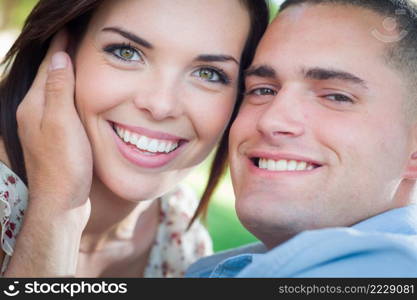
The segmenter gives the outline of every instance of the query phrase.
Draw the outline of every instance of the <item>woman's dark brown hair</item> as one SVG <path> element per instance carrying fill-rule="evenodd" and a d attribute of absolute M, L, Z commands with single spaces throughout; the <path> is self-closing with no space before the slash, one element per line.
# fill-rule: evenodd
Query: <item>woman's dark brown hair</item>
<path fill-rule="evenodd" d="M 243 93 L 245 89 L 244 84 L 244 72 L 250 65 L 254 56 L 258 44 L 267 27 L 269 20 L 269 12 L 268 3 L 262 0 L 260 1 L 249 1 L 242 1 L 248 8 L 251 20 L 251 29 L 244 49 L 242 53 L 240 64 L 239 86 L 237 99 L 231 119 L 221 139 L 212 161 L 209 176 L 209 178 L 197 209 L 190 223 L 189 228 L 198 216 L 206 217 L 209 201 L 227 167 L 228 157 L 228 145 L 229 133 L 232 123 L 236 117 L 242 101 L 243 99 Z"/>
<path fill-rule="evenodd" d="M 0 135 L 3 139 L 12 170 L 27 184 L 27 180 L 22 149 L 17 132 L 16 109 L 28 91 L 36 75 L 38 69 L 47 52 L 52 37 L 60 30 L 65 27 L 68 32 L 71 40 L 70 44 L 75 45 L 82 37 L 94 12 L 105 0 L 40 0 L 28 17 L 20 35 L 7 54 L 3 62 L 6 66 L 7 73 L 0 85 Z M 266 0 L 238 0 L 248 9 L 251 20 L 251 29 L 242 54 L 239 82 L 239 93 L 232 119 L 234 119 L 242 100 L 243 82 L 243 70 L 247 68 L 251 62 L 257 45 L 268 23 L 268 8 Z M 193 220 L 200 214 L 205 214 L 209 199 L 215 188 L 226 165 L 227 157 L 227 145 L 229 124 L 219 146 L 212 165 L 209 180 L 201 202 Z"/>

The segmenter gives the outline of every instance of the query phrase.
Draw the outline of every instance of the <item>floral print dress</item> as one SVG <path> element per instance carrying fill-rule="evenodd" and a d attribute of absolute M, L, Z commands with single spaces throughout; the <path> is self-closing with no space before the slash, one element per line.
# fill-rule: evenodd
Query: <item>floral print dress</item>
<path fill-rule="evenodd" d="M 212 241 L 205 227 L 198 221 L 194 222 L 190 229 L 186 231 L 188 224 L 198 205 L 198 201 L 192 191 L 184 185 L 180 185 L 176 190 L 160 198 L 160 215 L 159 226 L 146 268 L 143 277 L 183 277 L 185 271 L 189 265 L 201 257 L 212 254 Z M 16 174 L 7 167 L 4 163 L 0 162 L 0 202 L 1 248 L 6 254 L 1 266 L 1 275 L 5 272 L 16 242 L 16 237 L 19 232 L 27 205 L 28 199 L 28 189 Z"/>

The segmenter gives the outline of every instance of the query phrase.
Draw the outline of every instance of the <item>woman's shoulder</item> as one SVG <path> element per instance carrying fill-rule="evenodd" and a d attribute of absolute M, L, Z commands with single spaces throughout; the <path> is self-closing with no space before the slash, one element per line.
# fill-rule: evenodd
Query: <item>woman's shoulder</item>
<path fill-rule="evenodd" d="M 6 254 L 10 255 L 13 253 L 13 249 L 16 236 L 19 231 L 23 218 L 24 212 L 26 208 L 28 199 L 28 192 L 26 186 L 20 178 L 9 167 L 10 164 L 5 151 L 3 142 L 0 137 L 0 217 L 1 239 L 0 241 L 1 247 Z"/>
<path fill-rule="evenodd" d="M 2 138 L 0 136 L 0 192 L 6 192 L 12 190 L 16 190 L 19 192 L 26 192 L 26 186 L 16 173 L 11 169 L 11 165 L 8 157 L 6 151 L 4 143 Z"/>
<path fill-rule="evenodd" d="M 150 260 L 147 271 L 145 276 L 156 277 L 182 277 L 189 265 L 204 256 L 213 254 L 212 245 L 212 240 L 205 226 L 197 219 L 188 230 L 188 225 L 198 205 L 198 199 L 193 190 L 185 185 L 181 185 L 175 190 L 161 198 L 160 223 L 154 246 L 152 250 Z"/>
<path fill-rule="evenodd" d="M 0 146 L 0 226 L 4 226 L 4 225 L 9 223 L 11 215 L 15 213 L 19 209 L 25 208 L 28 196 L 27 188 L 23 181 L 19 177 L 19 176 L 12 171 L 9 166 L 9 162 L 6 155 L 2 152 L 3 147 Z M 17 221 L 20 221 L 20 218 L 17 218 Z M 21 213 L 23 217 L 23 210 Z M 6 232 L 3 229 L 2 232 Z"/>
<path fill-rule="evenodd" d="M 6 255 L 12 255 L 16 237 L 20 229 L 23 218 L 24 212 L 26 208 L 28 199 L 28 193 L 26 185 L 21 180 L 9 167 L 9 162 L 4 150 L 3 144 L 1 141 L 0 150 L 0 218 L 1 238 L 0 242 L 1 248 Z M 2 255 L 0 255 L 0 263 L 2 260 Z"/>
<path fill-rule="evenodd" d="M 199 202 L 196 194 L 193 189 L 188 186 L 184 184 L 179 184 L 175 189 L 161 197 L 161 211 L 171 216 L 177 216 L 182 215 L 185 219 L 187 216 L 190 220 L 197 207 Z"/>
<path fill-rule="evenodd" d="M 198 220 L 195 221 L 192 226 L 188 229 L 189 224 L 199 204 L 199 200 L 193 189 L 186 185 L 180 185 L 173 191 L 161 198 L 161 226 L 166 226 L 165 231 L 170 233 L 172 237 L 176 238 L 187 239 L 186 245 L 198 248 L 203 247 L 196 245 L 203 243 L 210 248 L 205 250 L 211 251 L 211 240 L 206 227 Z M 206 251 L 202 251 L 201 255 L 205 255 Z M 179 240 L 177 244 L 181 244 Z"/>
<path fill-rule="evenodd" d="M 10 164 L 11 165 L 7 154 L 4 142 L 1 136 L 0 138 L 0 162 L 8 168 L 10 168 Z"/>

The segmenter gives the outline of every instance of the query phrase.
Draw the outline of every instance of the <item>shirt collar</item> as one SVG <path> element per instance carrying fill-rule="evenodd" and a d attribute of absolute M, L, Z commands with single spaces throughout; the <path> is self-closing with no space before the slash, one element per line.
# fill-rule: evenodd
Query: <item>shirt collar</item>
<path fill-rule="evenodd" d="M 410 204 L 410 205 L 403 207 L 390 210 L 360 222 L 352 226 L 352 228 L 362 231 L 373 232 L 398 233 L 409 235 L 413 235 L 417 234 L 417 204 Z"/>

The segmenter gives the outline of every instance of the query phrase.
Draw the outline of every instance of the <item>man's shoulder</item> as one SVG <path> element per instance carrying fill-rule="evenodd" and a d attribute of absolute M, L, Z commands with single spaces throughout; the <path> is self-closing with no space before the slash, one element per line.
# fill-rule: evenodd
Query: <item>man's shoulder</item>
<path fill-rule="evenodd" d="M 303 232 L 292 239 L 261 256 L 241 272 L 238 276 L 247 277 L 417 277 L 417 235 L 407 235 L 391 233 L 371 232 L 362 231 L 352 228 L 332 228 Z"/>
<path fill-rule="evenodd" d="M 223 261 L 231 257 L 237 256 L 243 254 L 259 253 L 263 253 L 267 251 L 265 245 L 259 242 L 256 242 L 236 248 L 223 251 L 217 253 L 213 255 L 205 257 L 200 259 L 189 267 L 186 273 L 186 277 L 208 277 L 212 272 L 217 265 Z"/>
<path fill-rule="evenodd" d="M 417 277 L 417 232 L 412 224 L 403 224 L 398 221 L 400 217 L 414 223 L 415 214 L 404 214 L 404 212 L 410 212 L 413 207 L 401 209 L 390 212 L 376 219 L 365 222 L 353 227 L 330 228 L 306 231 L 299 234 L 282 244 L 267 252 L 262 244 L 251 245 L 219 253 L 213 256 L 202 259 L 190 267 L 187 273 L 189 277 L 206 277 L 210 276 L 239 277 Z M 251 256 L 249 260 L 245 258 L 243 254 L 262 252 L 261 254 Z M 256 251 L 256 247 L 263 247 L 263 251 Z M 223 272 L 232 268 L 234 272 Z M 388 221 L 389 225 L 384 226 Z"/>

